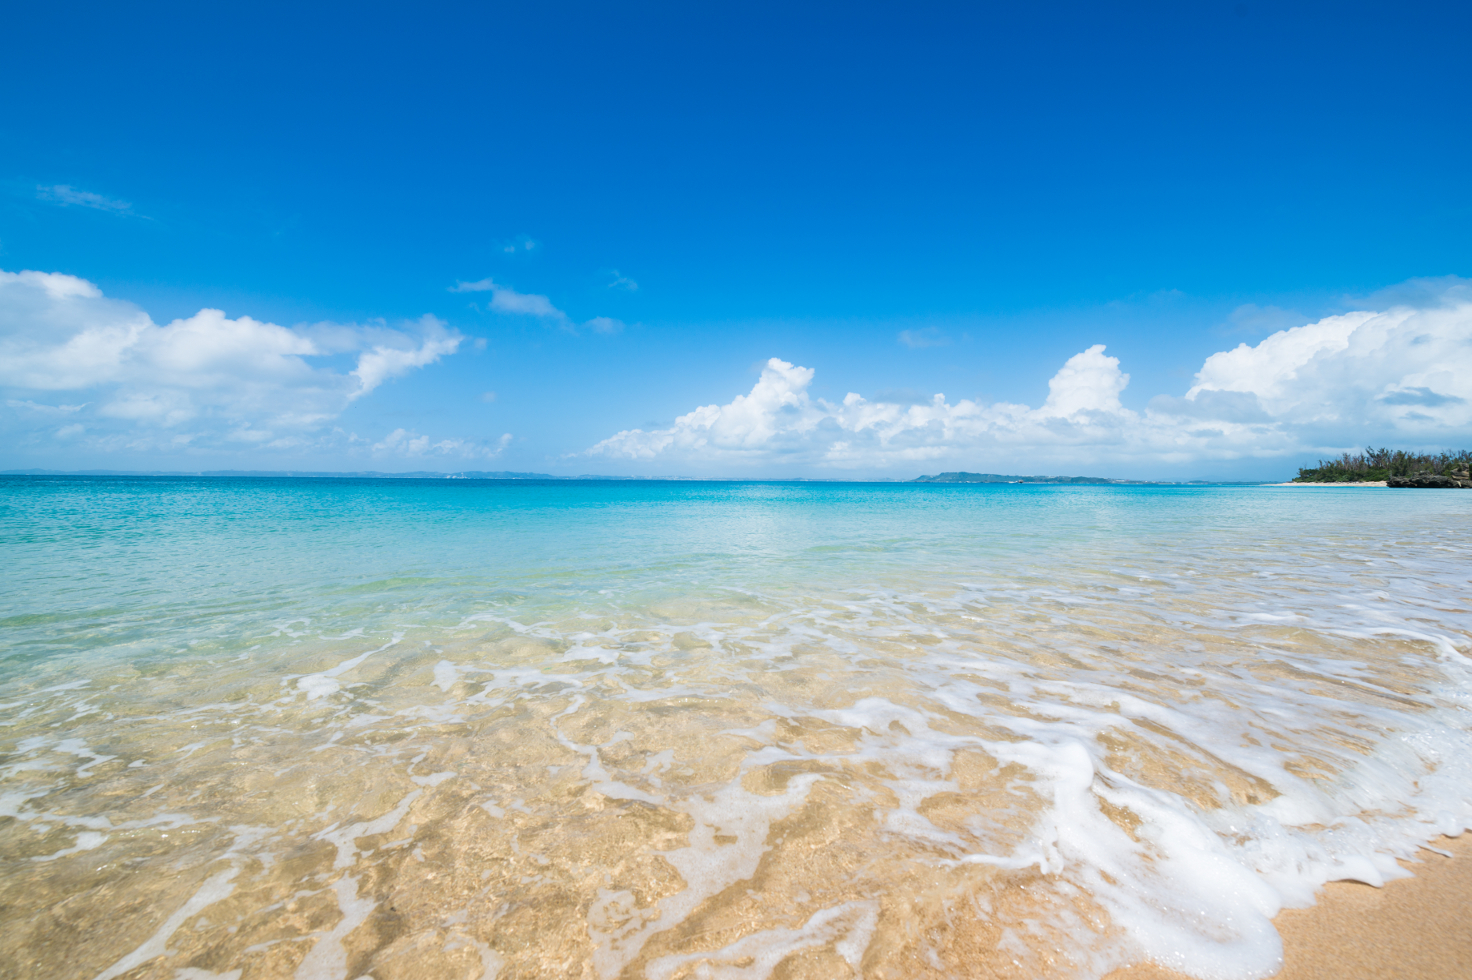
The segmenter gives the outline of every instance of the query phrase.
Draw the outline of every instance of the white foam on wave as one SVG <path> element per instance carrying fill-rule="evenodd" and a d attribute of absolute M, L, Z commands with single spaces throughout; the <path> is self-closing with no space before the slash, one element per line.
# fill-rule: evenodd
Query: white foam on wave
<path fill-rule="evenodd" d="M 579 694 L 564 711 L 553 717 L 555 736 L 567 747 L 589 758 L 581 776 L 592 784 L 591 788 L 612 799 L 636 800 L 665 806 L 689 815 L 695 822 L 686 847 L 662 852 L 661 857 L 679 872 L 685 887 L 647 907 L 639 907 L 631 891 L 602 889 L 587 913 L 588 931 L 595 945 L 591 963 L 604 980 L 614 980 L 639 953 L 651 936 L 677 926 L 707 899 L 735 883 L 751 878 L 768 847 L 769 826 L 799 808 L 818 776 L 809 774 L 790 779 L 781 793 L 763 796 L 743 789 L 740 775 L 730 782 L 704 793 L 681 797 L 649 793 L 612 779 L 600 759 L 600 749 L 615 745 L 632 736 L 620 731 L 600 746 L 581 745 L 565 737 L 554 722 L 577 713 L 588 703 Z M 648 772 L 668 763 L 673 755 L 667 751 L 644 767 Z"/>
<path fill-rule="evenodd" d="M 359 852 L 356 846 L 356 840 L 362 837 L 386 833 L 397 827 L 407 814 L 410 807 L 424 792 L 423 788 L 413 790 L 400 799 L 393 808 L 378 817 L 368 820 L 355 822 L 346 826 L 335 824 L 313 836 L 317 839 L 326 841 L 337 847 L 337 854 L 333 866 L 335 870 L 351 867 L 356 861 Z"/>
<path fill-rule="evenodd" d="M 1451 634 L 1379 625 L 1361 631 L 1310 609 L 1287 616 L 1236 615 L 1235 623 L 1287 619 L 1336 636 L 1394 636 L 1430 645 L 1446 676 L 1434 695 L 1446 708 L 1375 685 L 1363 666 L 1274 649 L 1263 662 L 1358 686 L 1359 701 L 1339 697 L 1312 682 L 1264 684 L 1248 671 L 1214 665 L 1205 653 L 1199 666 L 1177 665 L 1178 675 L 1211 682 L 1207 693 L 1169 704 L 1131 693 L 1120 667 L 1044 679 L 1016 660 L 959 654 L 948 639 L 909 670 L 935 704 L 1014 733 L 1015 739 L 992 739 L 941 734 L 921 709 L 873 697 L 836 711 L 768 704 L 780 717 L 815 717 L 862 733 L 856 750 L 826 754 L 772 744 L 768 725 L 738 732 L 767 744 L 748 755 L 746 767 L 788 760 L 881 764 L 895 777 L 885 781 L 899 802 L 882 817 L 887 832 L 958 852 L 953 860 L 1060 877 L 1106 909 L 1114 941 L 1096 935 L 1092 951 L 1066 916 L 1055 925 L 1081 942 L 1078 954 L 1096 974 L 1121 963 L 1149 960 L 1205 980 L 1257 980 L 1282 967 L 1281 941 L 1270 920 L 1283 908 L 1308 906 L 1326 881 L 1350 879 L 1378 886 L 1409 873 L 1398 864 L 1435 833 L 1455 835 L 1472 826 L 1472 743 L 1463 714 L 1472 693 L 1472 676 Z M 919 804 L 956 786 L 947 778 L 951 755 L 965 746 L 1022 767 L 1045 802 L 1025 842 L 1004 853 L 960 853 L 968 843 L 924 818 Z M 1263 802 L 1240 803 L 1219 783 L 1217 804 L 1204 809 L 1180 793 L 1151 787 L 1109 766 L 1101 737 L 1115 730 L 1201 756 L 1206 769 L 1224 764 L 1266 784 L 1276 796 Z M 915 635 L 887 597 L 866 631 L 887 638 Z M 789 656 L 794 643 L 812 641 L 812 629 L 790 629 L 782 639 L 745 643 L 770 660 Z M 1333 760 L 1335 776 L 1312 780 L 1288 768 L 1304 751 Z M 743 940 L 701 967 L 718 975 L 748 950 Z M 990 710 L 981 698 L 999 687 L 1009 691 L 1010 711 Z M 1139 823 L 1130 834 L 1103 812 L 1106 805 L 1131 814 Z M 690 954 L 659 961 L 670 971 L 708 954 Z M 586 778 L 607 781 L 609 775 L 590 764 Z M 1272 746 L 1269 731 L 1294 744 Z M 1360 749 L 1341 747 L 1358 738 Z"/>
<path fill-rule="evenodd" d="M 455 664 L 447 660 L 441 660 L 435 665 L 433 673 L 434 679 L 433 683 L 444 693 L 448 693 L 458 680 L 460 673 Z"/>
<path fill-rule="evenodd" d="M 186 921 L 207 907 L 228 897 L 234 890 L 233 880 L 238 873 L 238 868 L 232 867 L 207 879 L 186 902 L 166 919 L 151 937 L 97 976 L 94 980 L 111 980 L 167 952 L 168 941 Z"/>
<path fill-rule="evenodd" d="M 1010 657 L 986 656 L 949 633 L 914 621 L 913 606 L 936 616 L 955 602 L 872 593 L 846 608 L 854 619 L 841 624 L 813 610 L 798 610 L 774 632 L 749 629 L 731 635 L 762 660 L 781 661 L 800 643 L 817 643 L 846 655 L 865 652 L 849 636 L 894 640 L 926 634 L 940 642 L 908 668 L 924 699 L 1013 734 L 1002 740 L 942 734 L 922 709 L 872 697 L 839 711 L 767 704 L 779 717 L 815 717 L 863 734 L 855 751 L 823 754 L 773 742 L 769 724 L 738 732 L 763 744 L 748 755 L 742 769 L 788 760 L 883 765 L 898 804 L 882 815 L 886 832 L 953 852 L 952 861 L 1055 876 L 1106 910 L 1109 923 L 1089 941 L 1064 912 L 1054 926 L 1080 943 L 1072 953 L 1088 973 L 1146 959 L 1205 980 L 1258 980 L 1282 967 L 1282 943 L 1270 920 L 1284 907 L 1305 907 L 1326 881 L 1352 879 L 1375 885 L 1409 874 L 1398 864 L 1435 833 L 1457 834 L 1472 826 L 1472 736 L 1454 710 L 1377 685 L 1366 665 L 1275 646 L 1242 668 L 1218 663 L 1197 643 L 1197 658 L 1171 664 L 1172 674 L 1207 688 L 1180 701 L 1132 692 L 1127 663 L 1095 661 L 1089 670 L 1048 674 Z M 920 805 L 936 794 L 957 789 L 948 774 L 952 754 L 970 746 L 1023 769 L 1044 803 L 1025 841 L 999 854 L 968 851 L 973 843 L 926 820 Z M 1443 705 L 1472 705 L 1472 674 L 1453 634 L 1411 628 L 1382 606 L 1358 611 L 1325 592 L 1295 610 L 1226 609 L 1210 625 L 1230 631 L 1260 623 L 1288 623 L 1332 637 L 1405 639 L 1430 646 L 1446 677 L 1433 696 Z M 1205 809 L 1178 792 L 1152 787 L 1110 767 L 1102 741 L 1114 731 L 1200 757 L 1204 768 L 1227 766 L 1269 787 L 1274 798 L 1243 804 L 1218 782 L 1216 804 Z M 765 976 L 759 949 L 775 949 L 807 932 L 767 930 L 715 953 L 665 957 L 650 967 L 652 977 L 696 961 L 709 976 Z M 620 970 L 651 930 L 618 893 L 604 896 L 589 924 L 600 940 L 600 971 Z M 684 804 L 617 781 L 601 766 L 597 748 L 563 742 L 590 758 L 583 777 L 611 798 Z M 1308 779 L 1288 768 L 1304 751 L 1332 760 L 1335 776 Z M 1251 671 L 1275 666 L 1313 678 L 1303 683 L 1265 683 Z M 662 930 L 688 913 L 685 901 L 664 901 L 659 921 Z M 1010 710 L 987 709 L 984 695 L 1007 690 Z M 1139 821 L 1129 833 L 1105 812 L 1108 806 Z M 1343 685 L 1356 700 L 1336 697 L 1319 679 Z M 723 816 L 707 808 L 700 827 L 719 823 Z M 1066 605 L 1086 607 L 1098 601 L 1074 595 Z"/>
<path fill-rule="evenodd" d="M 1032 717 L 981 711 L 976 698 L 983 690 L 956 677 L 938 685 L 932 694 L 948 708 L 977 716 L 1025 737 L 1023 741 L 984 741 L 983 747 L 1000 761 L 1022 764 L 1050 800 L 1028 844 L 1005 856 L 971 855 L 961 859 L 1012 868 L 1030 866 L 1074 880 L 1105 907 L 1129 940 L 1120 952 L 1126 960 L 1148 959 L 1204 980 L 1250 980 L 1271 975 L 1281 966 L 1281 943 L 1269 919 L 1283 907 L 1311 905 L 1316 890 L 1329 880 L 1353 879 L 1375 885 L 1409 874 L 1397 862 L 1435 833 L 1458 834 L 1472 826 L 1472 743 L 1463 718 L 1343 702 L 1323 694 L 1297 699 L 1284 687 L 1243 683 L 1226 693 L 1235 703 L 1204 698 L 1170 707 L 1121 693 L 1119 683 L 1019 683 L 1015 666 L 967 659 L 943 664 L 954 671 L 1010 677 L 1015 706 Z M 1098 736 L 1135 719 L 1148 720 L 1271 784 L 1279 796 L 1263 804 L 1202 810 L 1178 794 L 1149 788 L 1107 767 Z M 1243 741 L 1255 715 L 1283 717 L 1286 703 L 1293 703 L 1292 724 L 1313 742 L 1314 729 L 1352 712 L 1359 724 L 1385 733 L 1369 755 L 1338 751 L 1339 775 L 1327 781 L 1305 779 L 1284 769 L 1294 753 Z M 1472 684 L 1450 637 L 1400 629 L 1393 633 L 1433 644 L 1446 668 L 1449 699 L 1465 704 Z M 878 731 L 902 711 L 878 699 L 826 717 Z M 1134 814 L 1140 821 L 1134 841 L 1102 814 L 1101 800 Z M 932 739 L 898 754 L 919 761 L 956 742 L 953 738 Z M 925 819 L 911 808 L 889 824 L 897 830 Z M 906 717 L 905 727 L 923 735 L 924 725 Z"/>
<path fill-rule="evenodd" d="M 309 701 L 336 693 L 341 690 L 341 684 L 336 678 L 358 666 L 369 657 L 387 650 L 401 642 L 404 635 L 401 631 L 394 634 L 392 639 L 382 646 L 341 662 L 336 666 L 328 670 L 303 676 L 297 679 L 296 685 L 298 689 L 306 693 Z M 353 633 L 362 632 L 356 629 Z"/>
<path fill-rule="evenodd" d="M 699 963 L 697 976 L 714 980 L 764 980 L 782 960 L 800 951 L 830 944 L 857 975 L 862 957 L 877 926 L 879 908 L 877 901 L 847 902 L 815 913 L 801 927 L 793 929 L 769 929 L 756 932 L 714 951 L 664 956 L 651 961 L 644 973 L 651 980 L 667 980 L 688 963 Z"/>
<path fill-rule="evenodd" d="M 593 966 L 605 980 L 617 977 L 654 934 L 673 928 L 688 917 L 702 902 L 733 884 L 751 878 L 767 848 L 767 834 L 772 823 L 792 813 L 803 802 L 818 776 L 808 775 L 793 778 L 782 793 L 767 797 L 745 791 L 737 780 L 708 794 L 671 802 L 675 808 L 689 814 L 695 821 L 687 847 L 663 852 L 662 857 L 678 871 L 686 887 L 646 908 L 638 908 L 631 892 L 599 890 L 599 900 L 588 912 L 588 930 L 595 943 Z M 735 838 L 734 842 L 717 842 L 717 835 Z"/>
<path fill-rule="evenodd" d="M 343 943 L 344 938 L 364 922 L 378 905 L 372 898 L 359 896 L 357 879 L 344 874 L 332 886 L 342 917 L 332 928 L 318 937 L 294 973 L 295 980 L 347 980 L 347 953 Z"/>

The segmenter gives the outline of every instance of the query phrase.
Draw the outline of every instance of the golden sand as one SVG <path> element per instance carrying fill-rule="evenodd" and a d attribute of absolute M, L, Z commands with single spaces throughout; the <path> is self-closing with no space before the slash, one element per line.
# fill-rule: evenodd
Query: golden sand
<path fill-rule="evenodd" d="M 1416 875 L 1378 888 L 1354 882 L 1328 883 L 1315 907 L 1283 911 L 1275 920 L 1285 945 L 1285 966 L 1274 980 L 1467 980 L 1472 977 L 1472 833 L 1455 839 L 1441 837 L 1433 846 L 1453 853 L 1452 859 L 1427 850 L 1420 851 L 1422 863 L 1404 865 Z M 1113 971 L 1105 980 L 1189 980 L 1184 975 L 1150 965 Z"/>

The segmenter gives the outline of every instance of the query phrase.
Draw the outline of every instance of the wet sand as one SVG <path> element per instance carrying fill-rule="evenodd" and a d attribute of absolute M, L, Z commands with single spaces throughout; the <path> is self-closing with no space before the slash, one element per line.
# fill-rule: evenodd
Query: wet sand
<path fill-rule="evenodd" d="M 1353 882 L 1328 883 L 1314 908 L 1282 911 L 1274 920 L 1285 942 L 1285 967 L 1274 980 L 1466 980 L 1472 976 L 1472 833 L 1455 838 L 1440 838 L 1432 845 L 1456 855 L 1450 859 L 1423 849 L 1420 864 L 1404 864 L 1416 877 L 1394 881 L 1379 889 Z M 1189 980 L 1181 974 L 1149 965 L 1113 971 L 1104 980 Z"/>

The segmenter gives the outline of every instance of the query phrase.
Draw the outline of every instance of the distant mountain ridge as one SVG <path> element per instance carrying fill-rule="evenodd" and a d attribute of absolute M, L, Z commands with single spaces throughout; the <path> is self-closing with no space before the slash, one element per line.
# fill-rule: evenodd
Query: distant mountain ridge
<path fill-rule="evenodd" d="M 923 475 L 910 482 L 919 483 L 1014 483 L 1037 484 L 1140 484 L 1148 481 L 1139 481 L 1082 476 L 1027 476 L 984 473 L 973 473 L 961 471 L 943 473 L 933 476 Z"/>

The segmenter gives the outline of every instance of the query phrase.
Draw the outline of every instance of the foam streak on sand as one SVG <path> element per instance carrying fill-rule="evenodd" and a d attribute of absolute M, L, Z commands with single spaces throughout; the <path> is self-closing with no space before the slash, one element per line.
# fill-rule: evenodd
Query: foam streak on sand
<path fill-rule="evenodd" d="M 1327 881 L 1400 879 L 1421 843 L 1472 826 L 1472 566 L 1461 538 L 1472 495 L 1307 494 L 1268 488 L 756 487 L 389 487 L 375 493 L 307 483 L 237 491 L 141 482 L 98 488 L 11 489 L 0 543 L 11 556 L 0 657 L 0 980 L 237 976 L 238 980 L 613 978 L 1093 978 L 1147 961 L 1204 980 L 1254 980 L 1276 972 L 1285 954 L 1273 918 L 1312 904 Z M 68 513 L 71 493 L 121 552 L 102 556 Z"/>
<path fill-rule="evenodd" d="M 234 888 L 230 883 L 237 873 L 237 869 L 231 868 L 208 879 L 179 909 L 169 916 L 151 937 L 134 950 L 97 976 L 94 980 L 110 980 L 166 953 L 168 941 L 189 918 L 228 896 Z"/>

